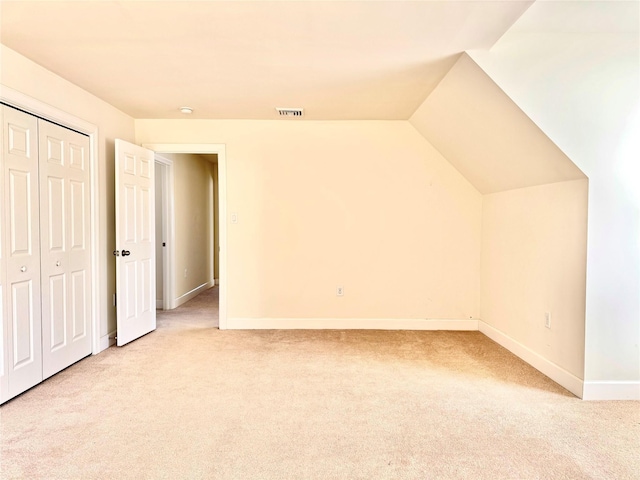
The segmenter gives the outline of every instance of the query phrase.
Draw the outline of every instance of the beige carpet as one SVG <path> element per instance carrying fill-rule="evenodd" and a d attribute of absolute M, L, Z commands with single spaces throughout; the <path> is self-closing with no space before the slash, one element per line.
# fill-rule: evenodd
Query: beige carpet
<path fill-rule="evenodd" d="M 158 330 L 124 347 L 111 349 L 82 361 L 1 407 L 1 479 L 370 479 L 640 479 L 640 402 L 582 402 L 478 332 L 298 331 L 218 331 L 207 304 L 217 299 L 215 287 L 173 312 L 158 314 Z"/>

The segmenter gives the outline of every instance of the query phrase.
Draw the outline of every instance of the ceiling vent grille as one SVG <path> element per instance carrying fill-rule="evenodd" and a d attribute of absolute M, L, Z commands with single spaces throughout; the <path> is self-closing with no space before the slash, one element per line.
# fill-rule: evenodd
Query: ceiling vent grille
<path fill-rule="evenodd" d="M 304 110 L 300 108 L 276 108 L 280 116 L 302 117 L 303 115 Z"/>

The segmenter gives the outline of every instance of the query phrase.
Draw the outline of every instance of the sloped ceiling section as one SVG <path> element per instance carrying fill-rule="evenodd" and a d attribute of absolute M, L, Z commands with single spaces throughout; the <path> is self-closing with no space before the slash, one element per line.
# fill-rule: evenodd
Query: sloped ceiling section
<path fill-rule="evenodd" d="M 463 54 L 439 84 L 410 118 L 411 124 L 456 168 L 483 194 L 577 179 L 586 178 L 581 171 L 493 81 L 467 54 Z"/>

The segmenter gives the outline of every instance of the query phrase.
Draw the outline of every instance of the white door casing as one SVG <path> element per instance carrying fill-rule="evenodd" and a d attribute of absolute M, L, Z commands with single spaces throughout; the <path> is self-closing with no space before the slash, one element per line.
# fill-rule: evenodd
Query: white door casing
<path fill-rule="evenodd" d="M 155 290 L 155 215 L 154 178 L 154 152 L 116 138 L 115 144 L 116 156 L 115 166 L 116 232 L 116 258 L 117 345 L 121 346 L 156 329 Z"/>
<path fill-rule="evenodd" d="M 89 137 L 43 120 L 39 120 L 40 190 L 40 217 L 41 221 L 40 238 L 41 252 L 43 377 L 47 378 L 79 360 L 91 354 L 91 271 Z"/>
<path fill-rule="evenodd" d="M 161 179 L 156 179 L 162 183 L 161 201 L 162 233 L 162 240 L 165 244 L 162 250 L 162 261 L 163 267 L 161 283 L 163 288 L 162 297 L 164 310 L 169 310 L 176 307 L 175 290 L 175 281 L 174 272 L 175 254 L 174 183 L 174 168 L 173 161 L 164 157 L 160 156 L 156 153 L 154 158 L 156 167 L 162 172 Z M 157 189 L 155 194 L 158 195 Z"/>
<path fill-rule="evenodd" d="M 40 296 L 40 266 L 38 180 L 38 126 L 36 118 L 18 110 L 3 106 L 3 135 L 2 168 L 4 176 L 4 188 L 3 211 L 5 228 L 3 233 L 4 285 L 4 318 L 6 326 L 7 370 L 8 380 L 7 391 L 2 392 L 3 399 L 12 397 L 24 391 L 42 380 L 41 319 Z"/>
<path fill-rule="evenodd" d="M 3 228 L 4 196 L 4 160 L 5 152 L 4 148 L 5 144 L 4 133 L 5 129 L 4 116 L 4 106 L 0 105 L 0 126 L 1 130 L 0 137 L 0 220 L 0 250 L 0 404 L 9 398 L 8 391 L 8 348 L 5 344 L 5 339 L 7 338 L 8 326 L 5 321 L 4 300 L 5 269 Z"/>

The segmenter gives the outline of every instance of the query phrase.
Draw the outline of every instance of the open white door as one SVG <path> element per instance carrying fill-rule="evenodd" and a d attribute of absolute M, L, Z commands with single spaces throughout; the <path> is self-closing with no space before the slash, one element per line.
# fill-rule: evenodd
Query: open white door
<path fill-rule="evenodd" d="M 116 138 L 115 142 L 116 158 L 115 166 L 116 240 L 116 271 L 117 345 L 121 346 L 156 329 L 155 266 L 155 208 L 154 185 L 154 152 Z"/>

